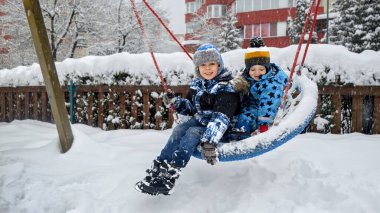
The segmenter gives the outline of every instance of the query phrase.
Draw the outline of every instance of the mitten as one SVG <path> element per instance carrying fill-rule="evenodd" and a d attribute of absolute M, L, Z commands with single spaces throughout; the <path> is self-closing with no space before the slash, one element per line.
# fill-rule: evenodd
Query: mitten
<path fill-rule="evenodd" d="M 168 106 L 175 102 L 175 94 L 172 90 L 168 89 L 167 92 L 164 93 L 162 97 L 163 101 L 163 103 L 166 105 L 164 106 Z"/>
<path fill-rule="evenodd" d="M 218 162 L 218 154 L 216 150 L 216 148 L 213 144 L 206 142 L 202 142 L 201 145 L 201 152 L 202 156 L 209 164 L 214 165 Z"/>

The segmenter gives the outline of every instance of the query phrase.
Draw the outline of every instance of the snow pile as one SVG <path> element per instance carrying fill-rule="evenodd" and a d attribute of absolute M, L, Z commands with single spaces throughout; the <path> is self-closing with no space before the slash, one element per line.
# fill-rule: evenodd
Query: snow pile
<path fill-rule="evenodd" d="M 226 212 L 247 213 L 251 212 L 274 213 L 314 213 L 347 213 L 376 213 L 380 212 L 380 204 L 377 200 L 380 196 L 380 174 L 379 163 L 380 135 L 347 134 L 343 135 L 320 134 L 310 133 L 298 136 L 284 146 L 256 158 L 211 166 L 200 160 L 193 158 L 178 181 L 173 195 L 152 197 L 134 191 L 134 183 L 143 177 L 145 170 L 164 145 L 172 131 L 132 130 L 105 131 L 83 125 L 73 125 L 75 141 L 71 150 L 65 154 L 59 154 L 58 136 L 54 125 L 33 121 L 16 121 L 9 124 L 0 122 L 0 213 L 30 212 L 51 213 L 103 213 L 146 212 L 165 213 L 176 212 L 187 213 Z"/>
<path fill-rule="evenodd" d="M 78 59 L 67 59 L 62 62 L 57 62 L 56 65 L 61 84 L 66 84 L 72 79 L 83 84 L 88 83 L 116 84 L 117 83 L 133 85 L 140 85 L 161 84 L 150 54 L 146 53 L 140 54 L 119 53 L 108 56 L 89 56 Z M 380 52 L 368 50 L 359 54 L 348 51 L 345 47 L 331 45 L 320 44 L 316 45 L 311 45 L 305 63 L 306 67 L 303 71 L 310 78 L 317 82 L 334 82 L 339 79 L 342 83 L 352 83 L 356 85 L 380 85 Z M 160 53 L 155 54 L 160 68 L 169 85 L 180 85 L 189 84 L 194 74 L 194 66 L 192 62 L 185 53 L 169 53 L 168 54 Z M 38 63 L 30 66 L 21 66 L 10 70 L 6 69 L 0 70 L 0 86 L 43 85 L 43 80 Z M 271 54 L 271 61 L 276 63 L 284 69 L 290 69 L 292 66 L 297 46 L 293 45 L 285 48 L 270 48 Z M 245 49 L 239 49 L 222 54 L 226 67 L 236 73 L 244 68 L 244 57 Z"/>

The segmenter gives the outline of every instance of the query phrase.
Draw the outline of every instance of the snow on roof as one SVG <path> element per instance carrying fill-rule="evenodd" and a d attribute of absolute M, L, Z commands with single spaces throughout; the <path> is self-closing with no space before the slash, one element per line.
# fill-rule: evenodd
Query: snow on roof
<path fill-rule="evenodd" d="M 321 14 L 317 15 L 317 20 L 320 20 L 327 19 L 327 13 L 323 14 Z M 329 13 L 329 19 L 333 19 L 337 17 L 338 14 L 334 12 L 335 13 Z"/>
<path fill-rule="evenodd" d="M 189 45 L 193 44 L 198 45 L 202 43 L 200 40 L 186 40 L 181 43 L 184 45 Z"/>

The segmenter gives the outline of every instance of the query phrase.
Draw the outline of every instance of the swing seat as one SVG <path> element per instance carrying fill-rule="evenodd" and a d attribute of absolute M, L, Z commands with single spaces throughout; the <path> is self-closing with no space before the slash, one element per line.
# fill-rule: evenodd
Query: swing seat
<path fill-rule="evenodd" d="M 316 111 L 318 96 L 318 91 L 316 83 L 312 81 L 302 74 L 301 76 L 297 76 L 293 79 L 292 86 L 288 92 L 288 99 L 283 108 L 279 110 L 275 119 L 274 124 L 268 131 L 248 138 L 243 140 L 226 143 L 219 143 L 217 147 L 219 161 L 224 162 L 242 160 L 255 157 L 270 151 L 284 144 L 302 132 L 312 119 Z M 193 154 L 194 157 L 202 159 L 200 145 Z"/>

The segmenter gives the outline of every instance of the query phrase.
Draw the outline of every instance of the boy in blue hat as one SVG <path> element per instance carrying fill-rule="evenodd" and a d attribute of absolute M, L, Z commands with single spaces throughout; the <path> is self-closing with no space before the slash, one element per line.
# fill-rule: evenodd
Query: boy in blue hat
<path fill-rule="evenodd" d="M 190 120 L 180 124 L 174 128 L 171 136 L 159 155 L 153 162 L 151 168 L 146 171 L 147 175 L 143 180 L 136 183 L 136 189 L 141 192 L 153 195 L 163 194 L 166 195 L 170 194 L 174 186 L 175 182 L 180 177 L 180 170 L 185 167 L 189 161 L 192 154 L 200 143 L 202 154 L 209 164 L 214 165 L 217 161 L 217 152 L 215 147 L 219 142 L 229 126 L 231 118 L 238 113 L 240 102 L 239 94 L 234 92 L 232 86 L 229 82 L 232 78 L 230 73 L 225 69 L 221 55 L 216 47 L 210 44 L 203 44 L 197 50 L 194 55 L 193 60 L 195 67 L 196 76 L 192 81 L 187 98 L 176 97 L 170 100 L 174 105 L 179 114 L 193 116 Z"/>

